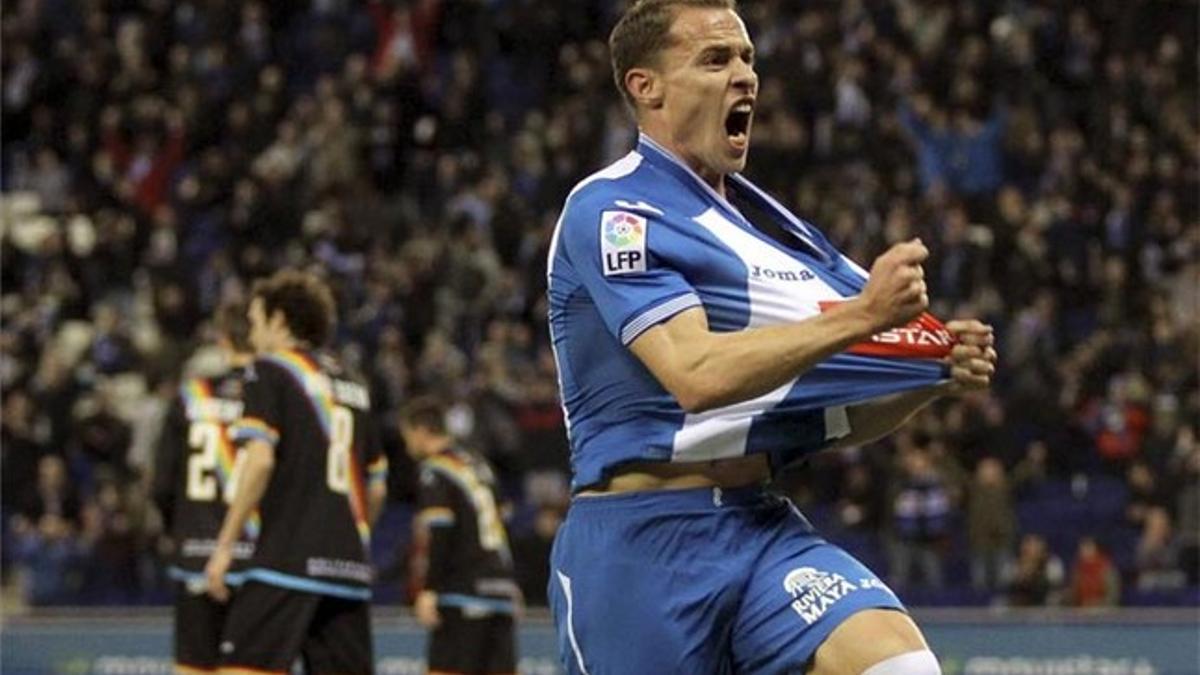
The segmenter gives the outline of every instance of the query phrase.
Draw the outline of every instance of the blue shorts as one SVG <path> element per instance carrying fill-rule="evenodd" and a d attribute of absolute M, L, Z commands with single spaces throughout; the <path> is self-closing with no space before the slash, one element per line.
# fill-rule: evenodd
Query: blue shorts
<path fill-rule="evenodd" d="M 569 673 L 594 675 L 638 673 L 800 673 L 829 634 L 853 613 L 870 608 L 904 609 L 897 596 L 872 572 L 839 548 L 821 538 L 790 501 L 755 488 L 728 490 L 706 488 L 576 498 L 556 538 L 551 558 L 550 603 L 555 618 L 561 660 Z"/>

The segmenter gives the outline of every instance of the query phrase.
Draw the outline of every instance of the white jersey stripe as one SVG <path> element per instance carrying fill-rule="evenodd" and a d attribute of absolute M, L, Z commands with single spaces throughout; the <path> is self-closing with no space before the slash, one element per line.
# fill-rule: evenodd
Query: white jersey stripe
<path fill-rule="evenodd" d="M 555 570 L 557 576 L 564 593 L 566 602 L 566 619 L 568 638 L 578 665 L 582 675 L 588 675 L 588 671 L 585 664 L 575 633 L 573 619 L 573 605 L 572 584 L 571 579 L 560 570 Z"/>
<path fill-rule="evenodd" d="M 817 301 L 842 298 L 837 292 L 807 270 L 800 261 L 731 222 L 716 209 L 711 208 L 693 220 L 710 232 L 742 261 L 747 271 L 747 291 L 750 315 L 747 327 L 757 327 L 803 320 L 818 312 Z M 752 400 L 698 414 L 689 414 L 675 435 L 672 456 L 676 461 L 699 461 L 740 456 L 746 453 L 746 442 L 753 419 L 783 400 L 796 382 L 794 378 L 776 389 Z"/>
<path fill-rule="evenodd" d="M 588 185 L 598 180 L 615 180 L 633 173 L 641 163 L 642 157 L 637 151 L 632 151 L 621 159 L 584 179 L 575 186 L 568 195 L 567 202 L 577 192 Z M 563 216 L 566 212 L 565 206 L 556 223 L 550 244 L 547 262 L 547 277 L 554 273 L 554 261 L 558 251 L 558 244 L 563 223 Z"/>

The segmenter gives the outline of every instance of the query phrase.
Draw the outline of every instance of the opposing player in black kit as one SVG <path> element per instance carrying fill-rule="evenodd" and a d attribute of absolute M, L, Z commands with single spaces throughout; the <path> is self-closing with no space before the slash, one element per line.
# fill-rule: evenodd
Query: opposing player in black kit
<path fill-rule="evenodd" d="M 515 673 L 514 617 L 523 601 L 513 579 L 511 555 L 506 531 L 497 508 L 493 474 L 484 461 L 456 447 L 444 426 L 444 410 L 435 400 L 423 398 L 414 400 L 403 409 L 400 427 L 408 453 L 419 462 L 418 524 L 428 533 L 428 563 L 422 588 L 413 607 L 419 623 L 432 630 L 428 650 L 429 674 L 488 674 Z"/>
<path fill-rule="evenodd" d="M 242 416 L 244 372 L 254 358 L 248 340 L 249 327 L 243 303 L 225 303 L 214 315 L 218 344 L 225 359 L 225 371 L 215 376 L 184 379 L 167 418 L 157 448 L 154 479 L 154 497 L 175 547 L 168 573 L 175 582 L 174 634 L 176 674 L 214 673 L 218 665 L 218 648 L 227 607 L 205 594 L 204 566 L 215 547 L 216 538 L 235 487 L 238 454 L 227 434 L 229 427 Z M 232 549 L 233 563 L 225 581 L 231 584 L 239 582 L 238 570 L 252 553 L 255 520 L 252 515 Z"/>
<path fill-rule="evenodd" d="M 243 574 L 244 583 L 232 602 L 222 638 L 222 673 L 283 673 L 301 656 L 308 673 L 373 673 L 373 654 L 368 603 L 372 573 L 368 556 L 369 527 L 382 506 L 385 492 L 386 463 L 369 418 L 370 400 L 364 385 L 345 374 L 338 363 L 320 351 L 332 333 L 336 313 L 329 288 L 314 275 L 285 269 L 255 284 L 249 308 L 250 339 L 258 354 L 247 375 L 244 415 L 231 430 L 246 455 L 237 488 L 206 571 L 210 592 L 219 601 L 229 597 L 224 581 L 239 530 L 257 505 L 263 523 L 254 555 Z"/>

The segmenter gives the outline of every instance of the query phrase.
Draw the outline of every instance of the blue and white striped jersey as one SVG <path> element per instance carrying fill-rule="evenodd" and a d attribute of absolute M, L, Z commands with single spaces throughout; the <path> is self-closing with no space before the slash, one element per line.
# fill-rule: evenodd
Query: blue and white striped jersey
<path fill-rule="evenodd" d="M 571 446 L 574 490 L 602 481 L 615 465 L 633 461 L 703 461 L 766 452 L 776 468 L 850 433 L 845 405 L 935 383 L 946 376 L 937 360 L 839 354 L 799 378 L 757 398 L 697 414 L 687 413 L 627 347 L 644 331 L 691 307 L 703 307 L 712 331 L 731 331 L 803 320 L 821 312 L 820 304 L 858 295 L 867 273 L 836 250 L 818 230 L 796 217 L 741 175 L 728 176 L 727 189 L 780 224 L 797 242 L 788 248 L 758 231 L 732 205 L 665 149 L 643 134 L 636 150 L 578 184 L 568 197 L 551 243 L 548 264 L 549 320 Z"/>

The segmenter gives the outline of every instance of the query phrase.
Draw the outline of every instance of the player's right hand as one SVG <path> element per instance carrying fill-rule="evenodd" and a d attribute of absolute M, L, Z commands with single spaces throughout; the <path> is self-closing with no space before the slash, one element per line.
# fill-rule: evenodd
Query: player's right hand
<path fill-rule="evenodd" d="M 226 602 L 230 595 L 229 590 L 225 583 L 225 575 L 232 563 L 232 552 L 230 548 L 217 546 L 205 567 L 205 575 L 207 582 L 208 594 L 219 602 Z"/>
<path fill-rule="evenodd" d="M 929 307 L 929 300 L 921 263 L 929 257 L 929 251 L 919 239 L 915 238 L 909 241 L 895 244 L 876 259 L 870 270 L 870 277 L 859 298 L 864 302 L 873 325 L 873 333 L 905 325 L 917 317 Z"/>
<path fill-rule="evenodd" d="M 440 616 L 437 607 L 438 597 L 435 591 L 424 590 L 419 593 L 414 603 L 414 613 L 418 622 L 427 629 L 432 629 L 440 625 Z"/>

